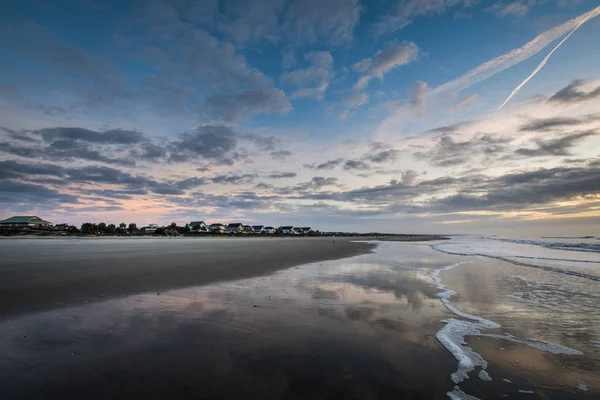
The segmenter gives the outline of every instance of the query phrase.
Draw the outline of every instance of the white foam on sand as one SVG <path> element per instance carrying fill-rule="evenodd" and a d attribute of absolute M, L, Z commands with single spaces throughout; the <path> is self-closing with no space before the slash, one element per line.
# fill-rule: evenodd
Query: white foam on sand
<path fill-rule="evenodd" d="M 478 398 L 467 394 L 461 390 L 458 386 L 455 386 L 454 390 L 446 393 L 448 397 L 452 400 L 479 400 Z"/>
<path fill-rule="evenodd" d="M 447 288 L 442 282 L 440 276 L 441 272 L 453 269 L 468 262 L 461 262 L 433 271 L 430 275 L 436 286 L 440 291 L 437 295 L 443 304 L 449 311 L 466 320 L 460 320 L 452 318 L 444 320 L 445 325 L 437 332 L 436 337 L 441 344 L 454 356 L 458 363 L 457 371 L 451 374 L 452 381 L 456 384 L 460 383 L 469 378 L 468 374 L 477 368 L 481 369 L 478 374 L 479 378 L 485 381 L 493 380 L 487 372 L 487 362 L 477 353 L 467 346 L 465 339 L 468 336 L 482 336 L 506 340 L 527 345 L 541 351 L 550 352 L 554 354 L 582 355 L 580 351 L 563 346 L 531 338 L 524 342 L 509 334 L 484 334 L 480 331 L 500 328 L 499 324 L 481 317 L 475 316 L 462 311 L 451 304 L 449 298 L 457 293 Z M 453 392 L 447 392 L 447 396 L 452 399 L 477 399 L 459 390 L 458 384 Z M 521 393 L 530 393 L 526 390 Z"/>

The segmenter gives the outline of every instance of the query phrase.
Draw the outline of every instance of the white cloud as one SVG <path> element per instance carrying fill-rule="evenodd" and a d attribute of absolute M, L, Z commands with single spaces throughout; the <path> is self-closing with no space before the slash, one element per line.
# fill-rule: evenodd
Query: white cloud
<path fill-rule="evenodd" d="M 375 77 L 383 80 L 384 75 L 393 69 L 414 62 L 419 57 L 420 51 L 415 43 L 407 41 L 400 43 L 396 41 L 391 41 L 386 45 L 384 49 L 377 52 L 371 61 L 368 73 L 360 78 L 354 86 L 354 90 L 362 90 L 366 88 L 370 80 Z M 367 64 L 366 60 L 362 60 L 359 64 L 362 63 Z"/>
<path fill-rule="evenodd" d="M 370 97 L 366 94 L 361 92 L 357 92 L 351 94 L 344 99 L 344 103 L 347 107 L 351 108 L 355 108 L 367 103 L 368 103 Z"/>
<path fill-rule="evenodd" d="M 377 21 L 374 25 L 374 32 L 376 36 L 380 36 L 384 34 L 393 32 L 404 28 L 412 23 L 414 18 L 416 17 L 443 13 L 450 9 L 457 8 L 467 8 L 476 4 L 479 0 L 398 0 L 394 5 L 389 13 Z"/>
<path fill-rule="evenodd" d="M 425 112 L 427 97 L 429 90 L 427 83 L 423 81 L 417 81 L 413 87 L 411 93 L 411 105 L 416 115 L 420 116 L 424 114 Z"/>
<path fill-rule="evenodd" d="M 495 14 L 501 17 L 512 15 L 521 17 L 526 15 L 529 11 L 530 7 L 534 6 L 536 1 L 516 1 L 506 4 L 499 2 L 487 8 L 486 11 L 490 11 L 495 12 Z"/>
<path fill-rule="evenodd" d="M 436 88 L 433 93 L 440 93 L 451 90 L 456 91 L 461 91 L 475 84 L 483 81 L 493 76 L 498 73 L 524 61 L 538 53 L 550 44 L 578 26 L 583 21 L 588 17 L 590 13 L 594 13 L 593 18 L 599 14 L 594 10 L 587 13 L 585 13 L 562 24 L 543 32 L 527 43 L 523 46 L 488 61 L 480 65 L 459 77 Z"/>
<path fill-rule="evenodd" d="M 333 67 L 333 58 L 329 51 L 313 51 L 305 54 L 305 59 L 310 62 L 313 66 L 318 67 L 325 68 L 329 69 Z"/>

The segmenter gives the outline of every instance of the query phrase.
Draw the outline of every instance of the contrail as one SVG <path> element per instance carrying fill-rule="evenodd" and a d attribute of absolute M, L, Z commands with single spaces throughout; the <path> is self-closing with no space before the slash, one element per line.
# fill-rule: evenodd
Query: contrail
<path fill-rule="evenodd" d="M 556 50 L 575 32 L 586 22 L 593 17 L 597 16 L 600 12 L 600 6 L 589 12 L 587 16 L 562 40 L 552 50 L 542 61 L 532 73 L 519 85 L 514 89 L 510 95 L 498 109 L 498 111 L 503 108 L 503 106 L 507 104 L 510 99 L 519 92 L 521 88 L 525 85 L 543 68 Z"/>

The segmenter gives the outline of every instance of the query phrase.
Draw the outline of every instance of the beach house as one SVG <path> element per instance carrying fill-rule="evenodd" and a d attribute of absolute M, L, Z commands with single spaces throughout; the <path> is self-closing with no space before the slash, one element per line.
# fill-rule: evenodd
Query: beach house
<path fill-rule="evenodd" d="M 210 225 L 209 224 L 208 230 L 212 233 L 222 233 L 226 232 L 227 229 L 226 226 L 220 223 L 214 223 Z"/>
<path fill-rule="evenodd" d="M 281 226 L 280 228 L 283 234 L 295 234 L 296 232 L 294 227 L 292 226 Z"/>
<path fill-rule="evenodd" d="M 263 232 L 267 234 L 274 234 L 276 230 L 275 228 L 271 226 L 266 226 L 268 227 L 264 227 Z"/>
<path fill-rule="evenodd" d="M 266 228 L 262 225 L 254 225 L 256 226 L 252 226 L 252 231 L 253 233 L 257 233 L 259 234 L 264 233 L 265 229 Z"/>
<path fill-rule="evenodd" d="M 301 228 L 296 228 L 296 231 L 301 234 L 308 234 L 313 231 L 312 230 L 310 227 L 299 227 Z"/>
<path fill-rule="evenodd" d="M 204 221 L 193 221 L 188 224 L 191 233 L 192 232 L 208 232 L 209 228 Z"/>
<path fill-rule="evenodd" d="M 233 233 L 237 234 L 239 233 L 243 233 L 243 224 L 239 223 L 229 223 L 226 230 L 229 233 Z"/>
<path fill-rule="evenodd" d="M 159 227 L 157 224 L 152 223 L 147 226 L 143 228 L 145 234 L 154 234 Z"/>
<path fill-rule="evenodd" d="M 0 227 L 5 228 L 44 228 L 48 227 L 53 224 L 48 221 L 43 220 L 36 216 L 14 216 L 7 219 L 0 221 Z"/>

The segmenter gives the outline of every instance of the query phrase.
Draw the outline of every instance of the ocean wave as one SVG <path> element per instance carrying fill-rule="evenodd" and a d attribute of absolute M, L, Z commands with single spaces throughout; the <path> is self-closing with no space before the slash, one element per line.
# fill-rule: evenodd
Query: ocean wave
<path fill-rule="evenodd" d="M 435 250 L 446 254 L 468 256 L 472 256 L 485 257 L 500 260 L 515 265 L 544 270 L 549 272 L 553 272 L 582 278 L 600 282 L 600 277 L 575 271 L 552 267 L 539 265 L 517 261 L 509 258 L 500 256 L 485 254 L 474 252 L 469 253 L 467 252 L 463 252 L 451 251 L 447 249 L 442 249 L 437 245 L 430 245 L 431 248 Z M 537 259 L 545 259 L 540 257 L 512 256 L 515 257 Z M 555 259 L 560 261 L 583 262 L 580 260 L 575 260 Z M 589 262 L 596 263 L 593 261 L 587 261 Z"/>
<path fill-rule="evenodd" d="M 490 240 L 494 240 L 504 242 L 523 244 L 531 245 L 553 249 L 568 251 L 587 252 L 596 253 L 600 253 L 600 243 L 592 243 L 578 242 L 574 243 L 564 242 L 547 242 L 534 240 L 516 239 L 490 238 Z M 581 238 L 572 238 L 575 239 L 592 239 L 589 237 Z"/>

